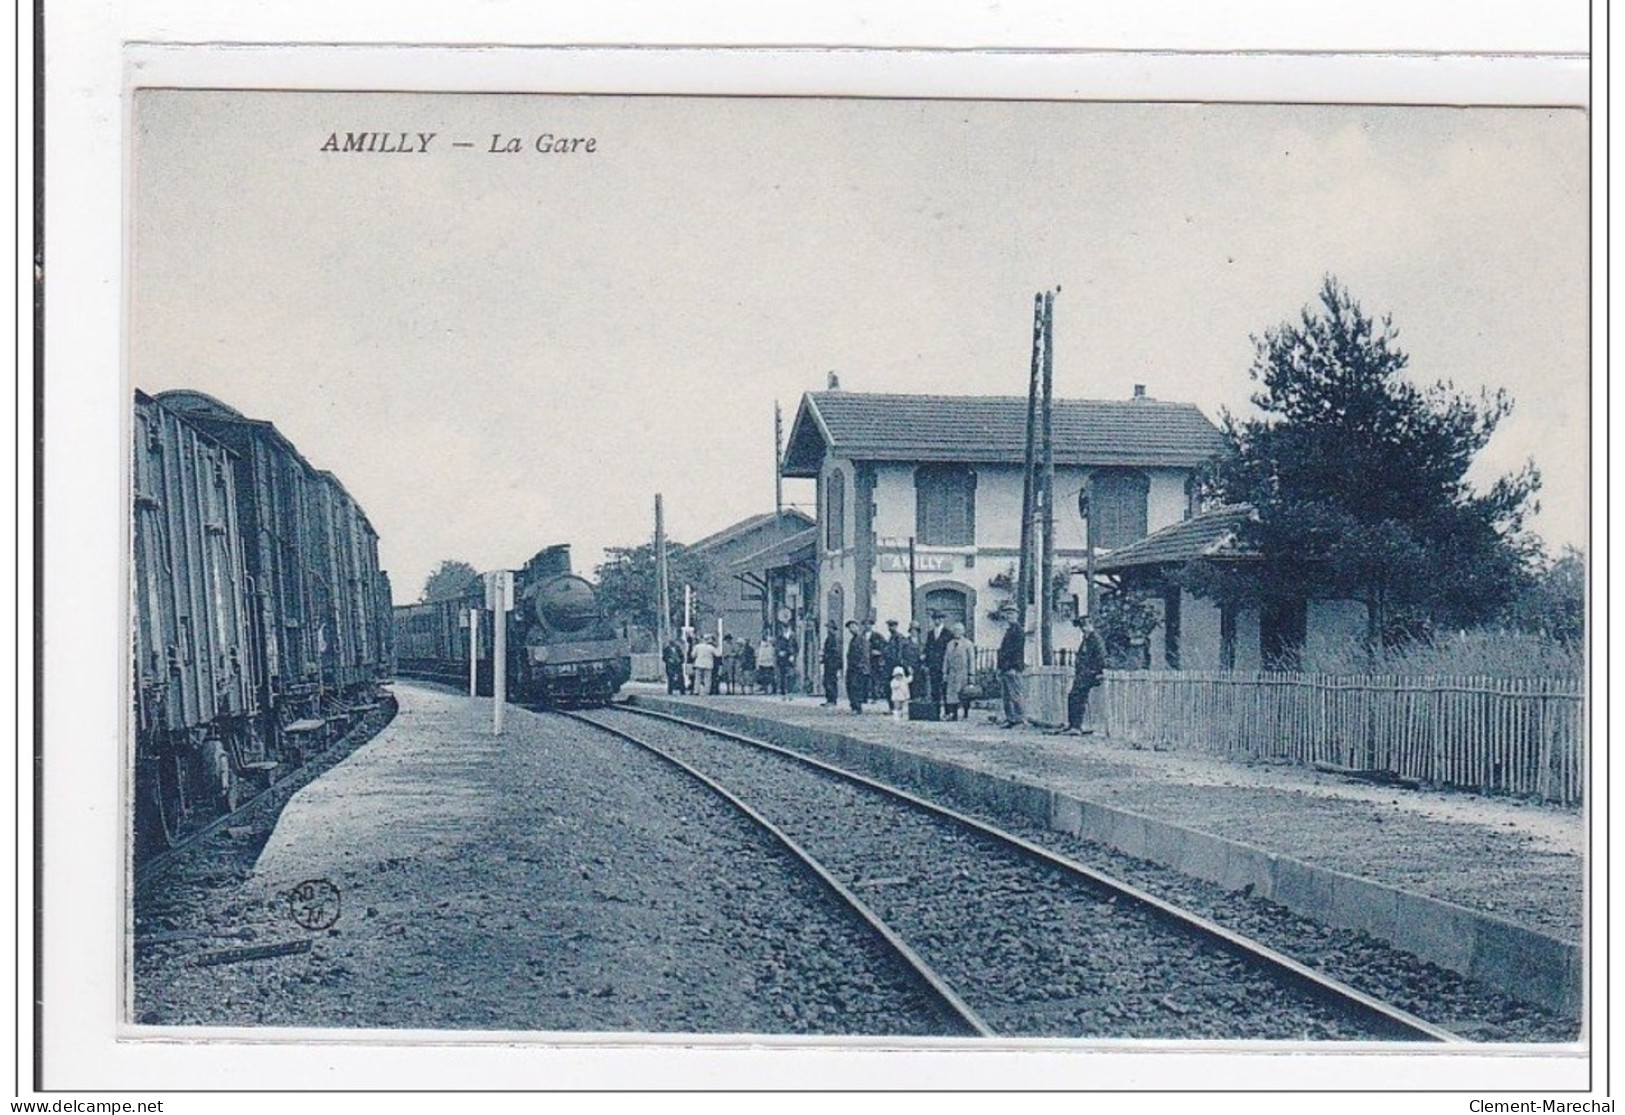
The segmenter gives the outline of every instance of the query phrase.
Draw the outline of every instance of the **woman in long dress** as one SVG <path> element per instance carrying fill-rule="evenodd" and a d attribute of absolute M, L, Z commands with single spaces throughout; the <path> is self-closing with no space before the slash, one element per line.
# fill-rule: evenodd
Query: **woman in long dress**
<path fill-rule="evenodd" d="M 963 691 L 973 683 L 975 675 L 975 664 L 974 645 L 965 635 L 964 623 L 955 623 L 952 629 L 954 637 L 947 647 L 944 659 L 944 680 L 946 720 L 969 719 L 970 702 L 962 698 Z"/>

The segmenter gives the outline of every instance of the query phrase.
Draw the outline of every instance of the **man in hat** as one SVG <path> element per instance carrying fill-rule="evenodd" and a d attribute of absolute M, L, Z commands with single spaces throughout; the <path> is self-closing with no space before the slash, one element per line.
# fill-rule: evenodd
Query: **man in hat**
<path fill-rule="evenodd" d="M 869 679 L 872 673 L 870 639 L 867 629 L 855 620 L 849 620 L 846 624 L 849 640 L 846 650 L 846 682 L 848 697 L 853 712 L 861 714 L 869 689 Z"/>
<path fill-rule="evenodd" d="M 1083 724 L 1091 691 L 1101 683 L 1105 666 L 1105 648 L 1102 638 L 1086 614 L 1076 618 L 1074 622 L 1081 632 L 1080 644 L 1076 654 L 1073 685 L 1068 697 L 1068 733 L 1080 735 L 1090 734 L 1093 729 L 1084 729 Z"/>
<path fill-rule="evenodd" d="M 887 632 L 880 648 L 881 653 L 876 676 L 883 679 L 888 689 L 895 670 L 900 664 L 899 650 L 901 638 L 898 627 L 898 621 L 890 619 L 886 621 Z M 889 705 L 895 710 L 895 702 L 889 701 Z"/>
<path fill-rule="evenodd" d="M 946 626 L 944 614 L 940 611 L 932 611 L 929 616 L 931 623 L 931 628 L 925 639 L 923 659 L 929 687 L 926 698 L 940 709 L 944 702 L 944 664 L 948 646 L 953 641 L 953 634 Z"/>
<path fill-rule="evenodd" d="M 738 648 L 732 634 L 727 632 L 723 637 L 718 656 L 718 667 L 712 683 L 712 694 L 715 695 L 725 687 L 727 692 L 731 694 L 735 692 L 738 664 Z"/>
<path fill-rule="evenodd" d="M 694 695 L 710 695 L 713 691 L 711 687 L 719 652 L 713 636 L 708 635 L 695 644 L 692 653 L 694 669 L 694 681 L 692 691 Z"/>
<path fill-rule="evenodd" d="M 838 704 L 839 694 L 839 680 L 842 664 L 842 651 L 840 639 L 840 627 L 834 619 L 827 623 L 827 633 L 822 645 L 821 656 L 824 707 L 834 707 Z"/>
<path fill-rule="evenodd" d="M 998 650 L 996 664 L 1001 681 L 1004 717 L 1000 727 L 1011 728 L 1025 723 L 1023 704 L 1023 690 L 1026 634 L 1018 623 L 1016 609 L 1009 604 L 999 610 L 998 617 L 1007 624 Z"/>
<path fill-rule="evenodd" d="M 686 661 L 686 651 L 677 635 L 673 636 L 662 649 L 662 660 L 666 674 L 669 694 L 680 694 L 685 692 L 684 668 Z"/>
<path fill-rule="evenodd" d="M 870 687 L 868 691 L 869 699 L 875 699 L 885 688 L 890 674 L 884 673 L 885 640 L 875 628 L 873 618 L 862 623 L 862 633 L 867 640 L 870 651 Z"/>
<path fill-rule="evenodd" d="M 789 700 L 795 681 L 795 663 L 797 655 L 796 640 L 789 626 L 784 626 L 775 643 L 775 657 L 776 687 L 783 700 Z"/>

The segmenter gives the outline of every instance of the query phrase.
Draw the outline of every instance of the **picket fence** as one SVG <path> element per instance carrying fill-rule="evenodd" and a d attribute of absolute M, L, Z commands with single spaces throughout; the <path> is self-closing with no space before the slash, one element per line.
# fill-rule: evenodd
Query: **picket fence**
<path fill-rule="evenodd" d="M 1528 796 L 1570 805 L 1582 801 L 1585 789 L 1586 701 L 1581 682 L 1525 678 L 1358 676 L 1266 672 L 1110 671 L 1091 704 L 1112 738 L 1253 758 L 1290 759 L 1463 789 Z"/>

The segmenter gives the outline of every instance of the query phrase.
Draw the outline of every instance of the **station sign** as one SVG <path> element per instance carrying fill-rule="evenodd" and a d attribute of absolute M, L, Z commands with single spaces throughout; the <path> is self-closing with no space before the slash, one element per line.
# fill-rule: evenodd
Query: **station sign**
<path fill-rule="evenodd" d="M 954 555 L 948 554 L 916 554 L 913 567 L 917 573 L 951 573 L 955 570 Z M 879 554 L 879 569 L 885 572 L 908 572 L 910 567 L 907 554 Z"/>
<path fill-rule="evenodd" d="M 487 610 L 497 610 L 497 594 L 500 587 L 504 611 L 511 611 L 514 606 L 514 581 L 513 572 L 507 569 L 485 573 L 485 606 Z"/>

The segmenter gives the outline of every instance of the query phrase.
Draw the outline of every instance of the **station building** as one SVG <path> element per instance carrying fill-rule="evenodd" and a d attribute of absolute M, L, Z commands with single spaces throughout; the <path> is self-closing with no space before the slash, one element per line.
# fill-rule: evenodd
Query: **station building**
<path fill-rule="evenodd" d="M 923 623 L 932 610 L 964 624 L 974 642 L 990 646 L 997 629 L 989 614 L 1011 598 L 1020 545 L 1027 406 L 1025 397 L 981 397 L 858 393 L 836 390 L 804 394 L 787 439 L 782 475 L 817 481 L 816 585 L 819 623 L 856 618 L 907 623 L 912 612 Z M 1134 399 L 1053 401 L 1057 569 L 1077 568 L 1072 592 L 1082 595 L 1087 528 L 1077 495 L 1090 487 L 1096 555 L 1120 549 L 1192 516 L 1195 471 L 1221 448 L 1219 429 L 1194 405 L 1153 400 L 1137 387 Z"/>
<path fill-rule="evenodd" d="M 812 676 L 808 666 L 817 662 L 820 648 L 817 607 L 817 528 L 813 526 L 735 561 L 729 568 L 733 578 L 745 586 L 744 593 L 754 593 L 760 602 L 760 629 L 778 634 L 789 634 L 797 643 L 797 670 L 804 681 Z"/>
<path fill-rule="evenodd" d="M 1177 574 L 1192 563 L 1253 564 L 1262 559 L 1237 544 L 1237 529 L 1255 513 L 1248 505 L 1235 505 L 1211 509 L 1158 531 L 1097 561 L 1097 574 L 1110 578 L 1126 590 L 1141 592 L 1160 609 L 1159 625 L 1145 650 L 1145 665 L 1152 669 L 1256 671 L 1292 667 L 1301 654 L 1313 660 L 1321 651 L 1356 645 L 1366 634 L 1367 610 L 1363 602 L 1345 599 L 1315 599 L 1306 595 L 1274 601 L 1267 608 L 1254 604 L 1223 606 L 1184 589 Z"/>
<path fill-rule="evenodd" d="M 741 576 L 736 564 L 741 559 L 773 548 L 789 539 L 806 535 L 814 526 L 813 519 L 799 510 L 788 508 L 777 512 L 771 511 L 752 516 L 705 537 L 688 546 L 687 553 L 704 561 L 710 569 L 715 598 L 708 601 L 720 622 L 720 634 L 756 641 L 760 639 L 772 615 L 765 590 L 767 586 L 762 577 Z M 680 611 L 682 586 L 673 585 L 674 607 Z M 715 633 L 708 629 L 700 634 Z"/>

